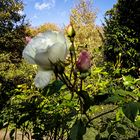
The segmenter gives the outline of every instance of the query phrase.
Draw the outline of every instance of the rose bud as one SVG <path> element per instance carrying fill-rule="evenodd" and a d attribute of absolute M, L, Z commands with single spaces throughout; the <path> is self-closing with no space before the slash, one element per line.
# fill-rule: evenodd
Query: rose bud
<path fill-rule="evenodd" d="M 76 63 L 77 68 L 80 72 L 85 73 L 83 72 L 88 72 L 89 68 L 90 70 L 91 63 L 90 54 L 85 50 L 83 50 L 80 54 L 80 55 L 77 62 Z"/>
<path fill-rule="evenodd" d="M 74 37 L 75 35 L 75 31 L 72 25 L 70 23 L 67 28 L 67 31 L 68 37 Z"/>

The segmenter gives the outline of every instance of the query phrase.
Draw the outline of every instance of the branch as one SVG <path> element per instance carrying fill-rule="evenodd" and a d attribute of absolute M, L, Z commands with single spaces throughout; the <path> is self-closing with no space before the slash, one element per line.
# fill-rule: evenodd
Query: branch
<path fill-rule="evenodd" d="M 96 119 L 102 116 L 115 111 L 115 110 L 119 108 L 120 107 L 117 107 L 113 109 L 106 112 L 100 114 L 92 118 L 86 123 L 86 128 L 88 124 L 95 119 Z"/>

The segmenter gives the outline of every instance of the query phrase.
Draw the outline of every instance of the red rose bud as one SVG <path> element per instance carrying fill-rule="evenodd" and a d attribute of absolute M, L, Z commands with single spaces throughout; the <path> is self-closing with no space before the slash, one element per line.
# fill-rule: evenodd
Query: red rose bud
<path fill-rule="evenodd" d="M 75 31 L 72 25 L 70 23 L 67 28 L 67 33 L 69 37 L 74 37 L 75 35 Z"/>
<path fill-rule="evenodd" d="M 80 54 L 80 55 L 76 64 L 77 68 L 80 72 L 86 72 L 90 69 L 91 63 L 90 54 L 85 50 L 83 50 Z"/>

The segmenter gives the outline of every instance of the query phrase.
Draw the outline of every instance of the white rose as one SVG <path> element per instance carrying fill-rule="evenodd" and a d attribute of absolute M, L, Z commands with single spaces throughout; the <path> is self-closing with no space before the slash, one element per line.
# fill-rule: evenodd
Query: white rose
<path fill-rule="evenodd" d="M 53 73 L 52 64 L 50 63 L 55 63 L 59 61 L 64 61 L 66 57 L 68 49 L 67 41 L 62 33 L 54 31 L 46 31 L 48 32 L 40 33 L 36 36 L 37 37 L 32 38 L 23 51 L 23 58 L 32 64 L 36 64 L 39 66 L 39 70 L 35 78 L 35 83 L 36 87 L 43 88 L 47 85 L 48 85 L 49 82 Z"/>

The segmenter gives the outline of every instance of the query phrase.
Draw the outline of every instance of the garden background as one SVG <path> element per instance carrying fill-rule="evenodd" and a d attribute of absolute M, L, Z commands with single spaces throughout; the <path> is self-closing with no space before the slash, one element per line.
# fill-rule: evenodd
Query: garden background
<path fill-rule="evenodd" d="M 30 22 L 25 19 L 26 15 L 21 12 L 24 8 L 24 3 L 20 0 L 1 0 L 0 3 L 0 140 L 12 139 L 15 140 L 21 139 L 50 140 L 100 140 L 104 139 L 109 140 L 131 140 L 138 140 L 140 136 L 140 49 L 140 24 L 139 20 L 140 16 L 140 0 L 118 0 L 117 2 L 110 10 L 106 11 L 105 18 L 105 22 L 100 26 L 96 25 L 95 20 L 98 12 L 94 7 L 94 1 L 90 0 L 80 0 L 76 1 L 74 7 L 72 7 L 69 18 L 72 32 L 69 35 L 67 25 L 61 27 L 54 23 L 48 23 L 46 18 L 46 23 L 37 27 L 31 27 Z M 37 66 L 29 64 L 23 59 L 22 54 L 23 50 L 30 40 L 30 39 L 35 37 L 38 33 L 42 33 L 49 30 L 63 32 L 72 45 L 69 50 L 69 57 L 67 58 L 65 63 L 60 63 L 61 70 L 56 67 L 55 75 L 49 84 L 43 89 L 37 88 L 34 84 L 34 80 L 37 70 Z M 79 70 L 76 64 L 79 56 L 83 49 L 90 53 L 91 67 L 85 72 Z"/>

